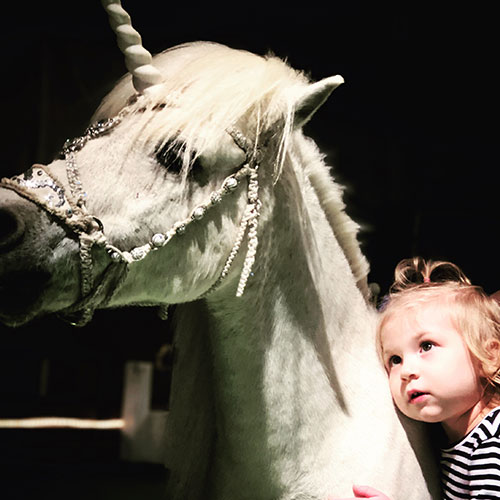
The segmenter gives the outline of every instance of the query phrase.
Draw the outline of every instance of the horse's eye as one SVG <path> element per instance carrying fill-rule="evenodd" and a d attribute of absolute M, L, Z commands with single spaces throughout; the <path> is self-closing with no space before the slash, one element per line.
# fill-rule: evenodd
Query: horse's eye
<path fill-rule="evenodd" d="M 169 172 L 176 173 L 180 173 L 182 166 L 182 159 L 181 152 L 176 148 L 175 144 L 171 142 L 168 142 L 161 146 L 158 147 L 155 152 L 155 157 L 158 162 L 166 168 L 167 168 Z"/>
<path fill-rule="evenodd" d="M 158 146 L 155 151 L 155 159 L 171 173 L 178 174 L 181 172 L 183 164 L 183 157 L 184 151 L 182 145 L 180 148 L 174 141 L 170 141 L 162 145 Z M 192 155 L 192 159 L 188 175 L 201 185 L 204 185 L 207 181 L 205 169 L 202 166 L 200 158 L 196 156 L 193 151 Z"/>

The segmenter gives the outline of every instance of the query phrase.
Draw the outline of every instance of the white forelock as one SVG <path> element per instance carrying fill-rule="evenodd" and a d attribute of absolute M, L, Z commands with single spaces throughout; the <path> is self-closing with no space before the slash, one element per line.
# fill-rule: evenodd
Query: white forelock
<path fill-rule="evenodd" d="M 185 161 L 189 162 L 193 151 L 201 155 L 205 148 L 219 141 L 221 135 L 230 127 L 238 125 L 248 137 L 257 142 L 259 132 L 265 132 L 280 122 L 281 137 L 277 139 L 284 149 L 292 129 L 294 96 L 299 94 L 309 83 L 308 79 L 300 72 L 293 69 L 277 57 L 270 55 L 264 57 L 210 42 L 196 42 L 175 47 L 155 56 L 154 63 L 163 75 L 163 83 L 152 95 L 142 96 L 132 104 L 135 94 L 130 75 L 126 75 L 103 101 L 92 119 L 96 120 L 116 116 L 125 108 L 136 117 L 137 139 L 156 147 L 174 137 L 181 140 L 184 145 Z M 279 155 L 277 170 L 281 167 L 283 156 Z M 165 120 L 164 111 L 169 113 Z M 154 113 L 146 112 L 155 109 Z"/>

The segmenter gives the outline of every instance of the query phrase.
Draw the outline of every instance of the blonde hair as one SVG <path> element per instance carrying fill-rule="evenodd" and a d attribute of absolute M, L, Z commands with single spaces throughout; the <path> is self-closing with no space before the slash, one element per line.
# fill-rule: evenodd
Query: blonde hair
<path fill-rule="evenodd" d="M 481 368 L 481 376 L 486 382 L 485 386 L 493 396 L 500 397 L 500 305 L 494 298 L 487 295 L 481 287 L 473 285 L 458 266 L 449 262 L 425 260 L 419 257 L 402 260 L 395 269 L 395 279 L 380 316 L 377 329 L 377 351 L 382 358 L 381 333 L 388 319 L 399 312 L 435 302 L 446 309 L 454 325 L 462 335 L 464 341 L 473 357 L 477 359 Z"/>

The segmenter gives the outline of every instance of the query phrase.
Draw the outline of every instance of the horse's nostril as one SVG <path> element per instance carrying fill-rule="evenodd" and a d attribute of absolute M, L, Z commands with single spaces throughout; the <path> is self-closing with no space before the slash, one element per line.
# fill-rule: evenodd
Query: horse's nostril
<path fill-rule="evenodd" d="M 0 208 L 0 252 L 8 250 L 18 243 L 24 234 L 25 227 L 22 218 L 17 216 L 13 210 L 6 207 Z"/>

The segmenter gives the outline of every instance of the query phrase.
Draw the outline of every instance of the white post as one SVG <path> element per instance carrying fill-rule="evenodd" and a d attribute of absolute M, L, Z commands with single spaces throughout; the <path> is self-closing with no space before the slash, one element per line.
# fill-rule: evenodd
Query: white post
<path fill-rule="evenodd" d="M 163 463 L 163 438 L 166 426 L 168 411 L 154 411 L 150 410 L 151 404 L 153 373 L 153 366 L 151 362 L 129 361 L 125 366 L 122 412 L 122 417 L 124 421 L 124 427 L 122 431 L 121 459 L 136 462 Z"/>

